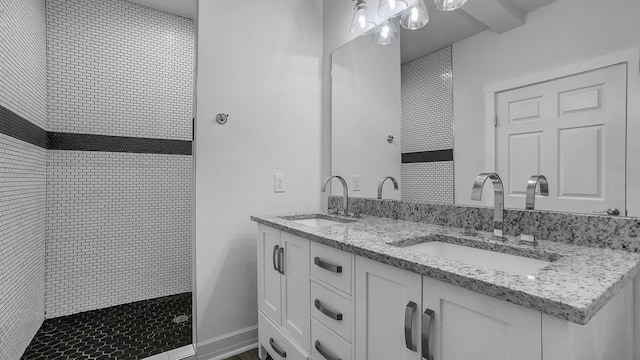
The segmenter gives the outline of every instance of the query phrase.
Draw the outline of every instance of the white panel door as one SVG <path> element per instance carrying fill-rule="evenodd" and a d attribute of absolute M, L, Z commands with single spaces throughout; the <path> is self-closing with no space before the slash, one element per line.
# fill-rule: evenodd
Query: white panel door
<path fill-rule="evenodd" d="M 434 312 L 430 328 L 429 351 L 435 360 L 542 360 L 541 331 L 541 313 L 459 287 L 424 277 L 423 282 L 423 312 L 428 309 Z"/>
<path fill-rule="evenodd" d="M 421 276 L 416 274 L 374 261 L 360 257 L 356 257 L 355 328 L 355 346 L 356 360 L 401 360 L 420 359 L 420 336 Z M 417 349 L 411 350 L 406 347 L 405 328 L 405 318 L 410 302 L 416 305 L 415 311 L 409 311 L 412 328 L 410 339 Z"/>
<path fill-rule="evenodd" d="M 258 230 L 258 275 L 259 279 L 258 284 L 259 308 L 262 311 L 274 322 L 279 325 L 281 324 L 281 275 L 276 267 L 278 252 L 280 245 L 280 231 L 263 225 L 259 225 Z"/>
<path fill-rule="evenodd" d="M 625 215 L 625 171 L 626 81 L 627 64 L 620 64 L 503 92 L 496 94 L 496 112 L 498 119 L 496 142 L 497 171 L 505 185 L 505 207 L 524 208 L 527 179 L 531 176 L 541 174 L 546 176 L 549 182 L 549 197 L 536 197 L 536 208 L 542 209 L 586 213 L 616 208 Z"/>
<path fill-rule="evenodd" d="M 284 253 L 282 257 L 283 265 L 281 270 L 285 273 L 282 278 L 283 283 L 282 290 L 282 327 L 285 333 L 289 335 L 294 342 L 303 349 L 309 352 L 310 326 L 310 260 L 309 241 L 305 239 L 283 232 L 281 236 L 281 243 Z"/>

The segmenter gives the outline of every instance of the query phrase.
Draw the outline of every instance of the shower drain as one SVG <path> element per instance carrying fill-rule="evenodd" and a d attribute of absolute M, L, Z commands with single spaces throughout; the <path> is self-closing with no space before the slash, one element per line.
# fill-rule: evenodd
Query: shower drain
<path fill-rule="evenodd" d="M 188 321 L 189 317 L 186 315 L 178 315 L 173 319 L 173 323 L 174 322 L 178 324 Z"/>

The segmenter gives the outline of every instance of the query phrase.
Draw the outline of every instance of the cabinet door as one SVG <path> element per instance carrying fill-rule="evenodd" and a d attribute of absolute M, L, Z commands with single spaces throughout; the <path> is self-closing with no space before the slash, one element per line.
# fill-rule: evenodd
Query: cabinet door
<path fill-rule="evenodd" d="M 538 360 L 542 359 L 541 348 L 541 313 L 491 297 L 425 277 L 423 281 L 423 312 L 428 309 L 433 310 L 434 314 L 430 329 L 429 345 L 431 354 L 435 360 Z"/>
<path fill-rule="evenodd" d="M 281 245 L 284 249 L 283 260 L 283 269 L 284 274 L 282 278 L 283 282 L 282 293 L 282 328 L 298 345 L 308 352 L 309 351 L 310 327 L 310 282 L 309 278 L 310 272 L 310 260 L 309 241 L 305 239 L 286 233 L 282 233 L 281 238 Z"/>
<path fill-rule="evenodd" d="M 280 231 L 263 225 L 259 225 L 258 232 L 258 285 L 259 307 L 272 321 L 279 325 L 281 324 L 281 275 L 276 268 L 278 250 L 280 247 Z"/>
<path fill-rule="evenodd" d="M 356 257 L 355 316 L 356 333 L 355 338 L 356 360 L 399 360 L 420 359 L 420 341 L 419 326 L 421 303 L 421 276 L 417 274 L 406 271 L 361 257 Z M 416 350 L 407 349 L 405 334 L 410 339 Z M 405 325 L 409 326 L 411 331 L 405 332 Z M 410 308 L 412 303 L 416 305 L 415 311 Z"/>

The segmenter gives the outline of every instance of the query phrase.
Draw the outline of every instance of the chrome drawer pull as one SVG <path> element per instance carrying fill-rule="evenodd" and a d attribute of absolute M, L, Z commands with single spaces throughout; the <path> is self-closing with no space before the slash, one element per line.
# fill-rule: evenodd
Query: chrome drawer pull
<path fill-rule="evenodd" d="M 277 262 L 276 257 L 278 253 L 279 245 L 275 245 L 273 249 L 272 257 L 274 270 L 280 272 L 278 268 L 278 266 Z"/>
<path fill-rule="evenodd" d="M 339 313 L 333 312 L 327 309 L 322 306 L 319 299 L 315 299 L 314 304 L 317 309 L 322 313 L 330 318 L 335 320 L 340 321 L 344 318 L 343 317 L 342 313 Z"/>
<path fill-rule="evenodd" d="M 435 314 L 433 310 L 427 308 L 422 316 L 421 342 L 422 348 L 422 358 L 429 360 L 433 360 L 433 356 L 430 353 L 430 346 L 429 342 L 430 334 L 430 330 L 431 324 Z"/>
<path fill-rule="evenodd" d="M 405 322 L 404 327 L 406 348 L 415 352 L 417 349 L 413 342 L 413 336 L 412 332 L 413 322 L 413 316 L 417 308 L 417 304 L 411 300 L 406 306 L 405 313 Z"/>
<path fill-rule="evenodd" d="M 280 247 L 279 252 L 279 257 L 278 266 L 279 272 L 283 275 L 285 274 L 284 265 L 285 262 L 284 255 L 285 248 L 284 247 Z"/>
<path fill-rule="evenodd" d="M 337 273 L 342 273 L 342 266 L 338 265 L 329 264 L 322 261 L 321 261 L 319 257 L 315 257 L 314 260 L 315 265 L 316 265 L 326 270 Z"/>
<path fill-rule="evenodd" d="M 273 338 L 270 338 L 270 345 L 272 348 L 280 357 L 285 358 L 287 354 L 286 353 L 285 351 L 279 349 Z"/>
<path fill-rule="evenodd" d="M 320 353 L 321 356 L 328 360 L 343 360 L 339 357 L 336 357 L 329 355 L 326 351 L 322 349 L 320 342 L 317 340 L 316 339 L 315 346 L 316 350 Z"/>

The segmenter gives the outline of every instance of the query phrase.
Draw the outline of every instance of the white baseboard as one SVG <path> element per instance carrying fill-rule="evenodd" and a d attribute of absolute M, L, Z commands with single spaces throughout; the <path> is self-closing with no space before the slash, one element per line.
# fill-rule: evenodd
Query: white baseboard
<path fill-rule="evenodd" d="M 197 360 L 221 360 L 258 347 L 258 326 L 252 326 L 225 335 L 197 343 L 196 350 L 197 356 Z"/>

